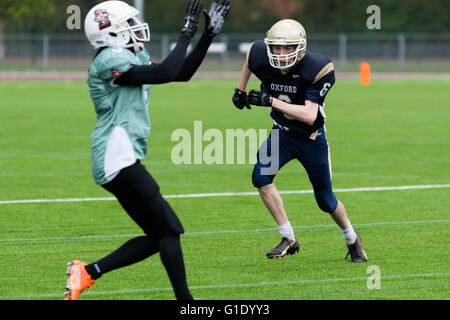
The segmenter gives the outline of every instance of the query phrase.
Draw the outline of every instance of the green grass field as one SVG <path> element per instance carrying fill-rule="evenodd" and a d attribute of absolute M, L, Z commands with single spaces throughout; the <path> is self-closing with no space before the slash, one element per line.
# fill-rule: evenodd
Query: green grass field
<path fill-rule="evenodd" d="M 330 299 L 450 299 L 450 137 L 449 80 L 376 81 L 364 88 L 357 81 L 339 80 L 327 97 L 327 134 L 332 156 L 333 182 L 337 197 L 345 204 L 354 228 L 361 234 L 369 260 L 366 264 L 354 264 L 344 260 L 347 251 L 340 232 L 328 215 L 319 210 L 311 193 L 283 194 L 284 203 L 301 245 L 301 254 L 277 260 L 268 260 L 264 254 L 281 240 L 275 223 L 257 195 L 248 195 L 168 198 L 187 230 L 182 239 L 188 282 L 195 299 L 255 300 Z M 109 253 L 140 231 L 115 200 L 91 201 L 17 203 L 13 200 L 88 198 L 111 197 L 108 193 L 94 184 L 90 167 L 90 134 L 96 120 L 86 84 L 79 82 L 55 83 L 0 83 L 0 204 L 1 300 L 31 300 L 62 299 L 66 282 L 66 262 L 77 258 L 91 263 Z M 204 193 L 255 192 L 251 182 L 252 164 L 176 165 L 171 161 L 171 150 L 177 143 L 171 140 L 171 133 L 179 127 L 193 132 L 194 120 L 202 121 L 203 129 L 270 129 L 271 121 L 265 108 L 238 111 L 230 102 L 237 81 L 196 81 L 152 87 L 150 109 L 153 130 L 149 140 L 149 153 L 144 163 L 159 183 L 164 196 Z M 159 300 L 174 299 L 174 294 L 158 255 L 139 263 L 104 275 L 81 299 L 142 300 Z M 291 162 L 280 172 L 275 181 L 279 190 L 311 190 L 305 170 L 298 163 Z M 381 275 L 379 289 L 368 289 L 368 266 L 378 266 Z M 362 188 L 413 186 L 447 185 L 433 188 L 354 191 L 348 189 Z M 258 88 L 254 80 L 249 88 Z"/>

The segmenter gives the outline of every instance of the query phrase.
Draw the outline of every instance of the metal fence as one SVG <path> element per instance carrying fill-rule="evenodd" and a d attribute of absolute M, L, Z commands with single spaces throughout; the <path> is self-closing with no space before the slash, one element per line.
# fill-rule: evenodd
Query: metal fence
<path fill-rule="evenodd" d="M 356 71 L 361 61 L 366 61 L 372 64 L 375 71 L 431 71 L 450 72 L 450 33 L 410 34 L 312 34 L 308 35 L 308 50 L 319 52 L 332 58 L 338 70 L 347 71 Z M 85 38 L 83 34 L 19 35 L 5 34 L 3 38 L 3 46 L 0 42 L 0 70 L 67 70 L 86 69 L 92 59 L 94 51 Z M 264 34 L 221 34 L 215 40 L 209 50 L 202 68 L 212 70 L 239 70 L 242 66 L 248 46 L 255 40 L 264 38 Z M 170 51 L 178 37 L 178 34 L 152 34 L 151 42 L 146 44 L 155 62 L 162 60 Z"/>

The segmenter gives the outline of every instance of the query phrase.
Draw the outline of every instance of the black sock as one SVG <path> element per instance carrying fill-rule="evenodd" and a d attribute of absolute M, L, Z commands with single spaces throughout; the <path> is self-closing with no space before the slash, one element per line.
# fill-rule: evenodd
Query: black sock
<path fill-rule="evenodd" d="M 141 236 L 131 239 L 125 243 L 119 248 L 105 257 L 97 261 L 86 266 L 86 271 L 90 274 L 92 279 L 98 279 L 101 275 L 110 271 L 136 263 L 145 259 L 157 252 L 159 249 L 158 241 L 149 236 Z"/>
<path fill-rule="evenodd" d="M 96 268 L 96 263 L 94 263 L 87 265 L 85 268 L 88 273 L 91 277 L 91 278 L 95 280 L 101 277 L 101 272 L 100 272 L 97 270 L 98 266 L 98 264 Z"/>
<path fill-rule="evenodd" d="M 170 279 L 177 300 L 193 300 L 193 298 L 189 291 L 186 278 L 184 262 L 180 241 L 179 234 L 170 233 L 170 234 L 163 236 L 160 240 L 159 245 L 160 257 Z"/>
<path fill-rule="evenodd" d="M 164 236 L 158 241 L 148 236 L 139 236 L 128 241 L 119 248 L 107 256 L 97 261 L 86 266 L 86 270 L 94 280 L 100 278 L 102 274 L 123 267 L 139 262 L 159 251 L 162 262 L 167 272 L 176 296 L 177 300 L 194 300 L 189 291 L 186 278 L 184 261 L 179 236 L 178 234 L 171 233 Z"/>

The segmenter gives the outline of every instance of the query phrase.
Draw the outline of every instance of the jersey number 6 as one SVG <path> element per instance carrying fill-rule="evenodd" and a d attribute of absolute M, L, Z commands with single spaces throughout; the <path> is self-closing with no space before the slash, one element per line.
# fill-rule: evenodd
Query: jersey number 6
<path fill-rule="evenodd" d="M 331 86 L 331 84 L 327 82 L 325 83 L 324 84 L 324 85 L 320 92 L 320 96 L 322 97 L 326 94 L 328 90 Z"/>

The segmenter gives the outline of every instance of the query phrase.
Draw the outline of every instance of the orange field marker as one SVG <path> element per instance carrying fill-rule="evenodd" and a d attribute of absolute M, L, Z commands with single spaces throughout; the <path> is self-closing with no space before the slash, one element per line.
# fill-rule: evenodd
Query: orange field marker
<path fill-rule="evenodd" d="M 370 84 L 371 78 L 371 68 L 369 63 L 365 62 L 364 62 L 360 64 L 360 78 L 361 84 L 366 86 Z"/>

